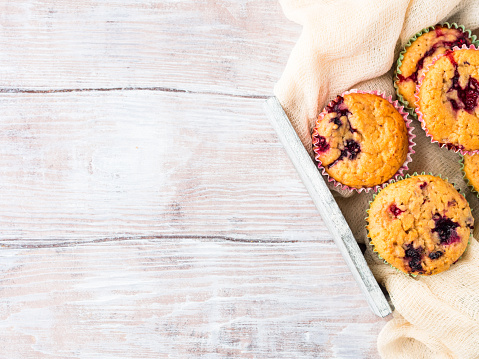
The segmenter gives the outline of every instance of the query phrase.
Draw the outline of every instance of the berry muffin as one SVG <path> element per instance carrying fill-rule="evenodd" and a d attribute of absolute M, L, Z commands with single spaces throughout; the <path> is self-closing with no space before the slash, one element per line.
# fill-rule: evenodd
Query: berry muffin
<path fill-rule="evenodd" d="M 418 81 L 425 69 L 432 61 L 436 57 L 446 52 L 446 50 L 451 49 L 456 46 L 460 47 L 465 44 L 470 45 L 472 41 L 469 31 L 465 32 L 462 28 L 450 28 L 446 25 L 439 25 L 426 29 L 431 31 L 429 31 L 422 34 L 413 41 L 401 54 L 398 61 L 398 66 L 396 70 L 395 84 L 400 100 L 402 95 L 404 105 L 412 109 L 416 106 L 414 104 L 415 100 L 414 95 Z"/>
<path fill-rule="evenodd" d="M 479 151 L 479 109 L 478 105 L 479 93 L 479 51 L 472 46 L 469 48 L 458 49 L 454 51 L 448 51 L 434 62 L 419 81 L 416 97 L 416 112 L 427 134 L 435 142 L 450 149 L 464 153 Z"/>
<path fill-rule="evenodd" d="M 472 155 L 463 155 L 463 169 L 465 177 L 469 184 L 473 187 L 476 192 L 479 192 L 479 154 Z"/>
<path fill-rule="evenodd" d="M 410 149 L 414 144 L 409 140 L 408 127 L 405 120 L 406 113 L 401 114 L 387 99 L 375 94 L 350 92 L 338 97 L 327 106 L 319 116 L 312 135 L 313 147 L 316 159 L 325 173 L 336 181 L 352 188 L 370 188 L 384 183 L 393 177 L 405 163 Z"/>
<path fill-rule="evenodd" d="M 466 249 L 474 222 L 469 205 L 465 199 L 451 184 L 440 178 L 430 175 L 416 175 L 389 185 L 376 195 L 370 206 L 367 227 L 371 243 L 379 255 L 392 266 L 406 273 L 414 275 L 420 274 L 427 275 L 436 274 L 448 269 L 452 264 L 456 262 Z"/>

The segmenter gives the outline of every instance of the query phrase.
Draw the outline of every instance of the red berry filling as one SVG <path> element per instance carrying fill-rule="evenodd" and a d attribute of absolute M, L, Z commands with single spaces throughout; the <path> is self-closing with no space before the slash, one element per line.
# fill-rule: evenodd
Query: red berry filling
<path fill-rule="evenodd" d="M 479 96 L 479 82 L 474 78 L 470 76 L 467 84 L 465 88 L 462 88 L 459 84 L 459 79 L 460 77 L 457 65 L 452 55 L 452 52 L 449 52 L 446 56 L 450 59 L 452 63 L 455 67 L 455 71 L 454 76 L 452 79 L 452 85 L 447 92 L 456 91 L 459 102 L 453 99 L 449 99 L 449 100 L 454 111 L 458 111 L 459 109 L 463 109 L 471 114 L 475 108 L 476 108 Z"/>
<path fill-rule="evenodd" d="M 325 108 L 327 113 L 335 113 L 337 116 L 330 119 L 329 122 L 335 124 L 339 127 L 343 126 L 342 125 L 341 117 L 345 116 L 349 126 L 349 131 L 353 133 L 357 131 L 352 128 L 349 122 L 348 115 L 352 113 L 349 111 L 344 103 L 344 99 L 342 96 L 338 96 L 335 100 L 333 105 L 329 105 Z M 317 152 L 325 152 L 329 150 L 330 146 L 327 140 L 324 136 L 318 134 L 313 137 L 313 143 L 315 142 L 314 139 L 317 139 L 315 144 Z M 343 150 L 340 156 L 342 160 Z"/>
<path fill-rule="evenodd" d="M 431 231 L 438 234 L 441 244 L 449 245 L 456 242 L 459 242 L 461 239 L 457 233 L 456 228 L 459 227 L 459 224 L 446 217 L 443 217 L 436 213 L 433 217 L 433 219 L 435 222 L 435 228 Z"/>
<path fill-rule="evenodd" d="M 424 62 L 426 58 L 434 54 L 438 48 L 442 48 L 451 49 L 456 46 L 460 47 L 465 44 L 468 45 L 471 43 L 468 37 L 463 33 L 460 34 L 462 35 L 454 41 L 450 41 L 446 42 L 440 41 L 435 44 L 427 51 L 424 54 L 417 62 L 416 69 L 414 73 L 407 77 L 405 77 L 402 75 L 398 74 L 398 78 L 401 82 L 405 81 L 410 80 L 417 82 L 418 73 L 424 66 Z M 436 30 L 436 36 L 439 37 L 443 35 L 442 29 L 439 26 Z"/>
<path fill-rule="evenodd" d="M 338 117 L 346 116 L 351 113 L 350 112 L 344 103 L 344 98 L 341 96 L 336 96 L 338 97 L 334 100 L 334 104 L 331 106 L 328 105 L 326 108 L 326 112 L 329 113 L 337 113 Z"/>
<path fill-rule="evenodd" d="M 433 260 L 435 260 L 441 257 L 444 253 L 445 252 L 439 251 L 434 251 L 436 252 L 432 252 L 429 254 L 429 258 Z"/>
<path fill-rule="evenodd" d="M 422 247 L 416 248 L 414 248 L 412 243 L 409 243 L 405 252 L 405 258 L 408 262 L 408 264 L 412 271 L 423 272 L 422 262 L 423 252 L 424 252 Z"/>
<path fill-rule="evenodd" d="M 437 37 L 443 36 L 444 34 L 441 27 L 440 26 L 436 26 L 435 31 Z"/>
<path fill-rule="evenodd" d="M 315 145 L 317 149 L 317 151 L 321 152 L 325 152 L 331 147 L 324 136 L 316 135 L 313 137 L 317 139 L 317 141 Z"/>
<path fill-rule="evenodd" d="M 344 102 L 344 98 L 341 96 L 337 96 L 332 105 L 328 105 L 326 108 L 326 113 L 333 113 L 337 116 L 332 118 L 328 121 L 335 124 L 339 127 L 343 125 L 341 118 L 346 117 L 348 128 L 351 133 L 357 132 L 358 131 L 351 126 L 348 116 L 352 113 L 348 109 Z M 327 166 L 329 168 L 333 166 L 340 161 L 346 158 L 350 160 L 354 160 L 358 155 L 362 151 L 359 143 L 351 139 L 347 139 L 343 144 L 343 149 L 339 148 L 340 150 L 340 154 L 337 159 Z M 322 136 L 318 135 L 316 136 L 317 140 L 317 152 L 323 152 L 328 151 L 330 147 L 326 139 Z"/>
<path fill-rule="evenodd" d="M 361 151 L 359 143 L 353 140 L 349 139 L 348 139 L 344 145 L 344 147 L 341 151 L 340 156 L 334 161 L 330 164 L 329 163 L 328 168 L 332 167 L 334 165 L 338 162 L 346 158 L 350 160 L 354 160 Z"/>
<path fill-rule="evenodd" d="M 344 98 L 341 96 L 336 96 L 338 97 L 334 100 L 334 104 L 331 106 L 328 105 L 326 108 L 326 112 L 329 113 L 335 113 L 338 115 L 337 116 L 329 120 L 334 123 L 339 127 L 343 124 L 340 118 L 344 116 L 346 117 L 349 127 L 349 131 L 353 133 L 358 131 L 356 129 L 352 128 L 352 127 L 349 121 L 348 115 L 352 114 L 351 113 L 348 109 L 346 105 L 344 103 Z"/>
<path fill-rule="evenodd" d="M 393 217 L 398 217 L 401 213 L 405 212 L 404 211 L 398 208 L 395 204 L 391 204 L 389 207 L 389 211 L 395 216 Z"/>
<path fill-rule="evenodd" d="M 343 126 L 342 125 L 342 121 L 341 123 L 340 117 L 335 117 L 331 119 L 330 118 L 330 122 L 332 122 L 338 126 L 339 127 Z"/>
<path fill-rule="evenodd" d="M 464 148 L 464 146 L 462 145 L 456 145 L 452 143 L 446 143 L 443 145 L 445 145 L 447 149 L 452 150 L 460 149 L 463 150 Z"/>

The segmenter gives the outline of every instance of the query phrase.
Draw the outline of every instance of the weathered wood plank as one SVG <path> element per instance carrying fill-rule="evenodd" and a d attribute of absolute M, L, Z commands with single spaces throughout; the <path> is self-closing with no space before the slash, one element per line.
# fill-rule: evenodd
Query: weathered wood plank
<path fill-rule="evenodd" d="M 165 234 L 172 235 L 221 236 L 250 240 L 332 240 L 261 108 L 263 100 L 247 99 L 221 96 L 139 91 L 101 93 L 0 94 L 2 117 L 0 126 L 0 240 L 15 239 L 70 240 L 147 236 Z"/>
<path fill-rule="evenodd" d="M 375 346 L 376 336 L 385 321 L 373 315 L 333 243 L 240 243 L 204 241 L 186 238 L 116 241 L 56 248 L 30 249 L 3 249 L 0 254 L 0 354 L 9 358 L 144 358 L 148 357 L 175 358 L 310 358 L 327 357 L 365 359 L 378 358 Z"/>
<path fill-rule="evenodd" d="M 3 1 L 0 5 L 0 105 L 2 112 L 0 135 L 0 358 L 143 358 L 147 357 L 200 358 L 377 358 L 376 336 L 385 320 L 373 316 L 260 106 L 263 98 L 270 95 L 301 28 L 285 19 L 276 0 L 260 1 L 115 0 Z"/>
<path fill-rule="evenodd" d="M 174 0 L 153 0 L 148 2 L 132 0 L 96 0 L 82 1 L 61 0 L 57 1 L 8 1 L 0 3 L 0 69 L 1 89 L 64 89 L 142 87 L 162 87 L 199 92 L 216 92 L 240 95 L 270 95 L 274 84 L 280 76 L 290 52 L 300 32 L 300 27 L 285 18 L 277 0 L 249 0 L 240 2 L 227 0 L 202 1 Z"/>

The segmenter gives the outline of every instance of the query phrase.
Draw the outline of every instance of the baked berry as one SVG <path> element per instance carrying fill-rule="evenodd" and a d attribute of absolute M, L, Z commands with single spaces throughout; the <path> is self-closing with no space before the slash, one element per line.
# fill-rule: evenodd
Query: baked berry
<path fill-rule="evenodd" d="M 422 247 L 416 248 L 410 243 L 410 245 L 409 243 L 405 252 L 405 257 L 408 262 L 408 264 L 412 271 L 417 271 L 419 272 L 423 271 L 422 262 L 423 253 L 424 251 Z"/>
<path fill-rule="evenodd" d="M 439 251 L 434 251 L 436 252 L 432 252 L 429 254 L 429 258 L 433 260 L 435 260 L 441 257 L 444 253 L 445 252 Z"/>
<path fill-rule="evenodd" d="M 348 139 L 344 145 L 344 147 L 341 151 L 340 156 L 333 162 L 328 166 L 328 168 L 332 167 L 334 165 L 345 158 L 349 159 L 350 160 L 354 160 L 361 151 L 359 143 L 353 140 L 349 139 Z"/>
<path fill-rule="evenodd" d="M 342 184 L 351 188 L 371 188 L 387 181 L 393 177 L 409 159 L 407 155 L 409 146 L 407 122 L 395 104 L 380 95 L 369 93 L 361 93 L 351 92 L 338 97 L 319 114 L 314 128 L 312 141 L 315 158 L 329 177 Z M 370 151 L 362 151 L 369 147 Z"/>
<path fill-rule="evenodd" d="M 401 82 L 405 81 L 410 80 L 417 82 L 418 76 L 419 71 L 424 68 L 424 62 L 427 58 L 432 56 L 439 48 L 443 48 L 451 50 L 456 46 L 460 47 L 465 44 L 468 45 L 472 42 L 462 33 L 455 41 L 446 41 L 448 42 L 440 41 L 436 42 L 432 47 L 423 54 L 421 58 L 417 61 L 416 66 L 416 70 L 410 76 L 406 77 L 398 74 L 398 78 Z M 436 36 L 439 37 L 444 36 L 443 28 L 436 28 Z"/>
<path fill-rule="evenodd" d="M 336 113 L 339 117 L 346 116 L 351 113 L 348 109 L 346 105 L 344 103 L 344 98 L 341 96 L 337 96 L 337 97 L 333 106 L 327 106 L 326 108 L 326 112 L 329 113 Z"/>
<path fill-rule="evenodd" d="M 432 217 L 435 222 L 435 226 L 431 231 L 437 233 L 441 244 L 449 245 L 456 242 L 460 241 L 460 238 L 456 232 L 456 228 L 459 227 L 459 224 L 446 217 L 441 216 L 437 213 Z"/>
<path fill-rule="evenodd" d="M 335 124 L 339 127 L 343 126 L 342 125 L 342 123 L 339 117 L 335 117 L 333 118 L 329 121 Z"/>
<path fill-rule="evenodd" d="M 314 137 L 318 139 L 318 141 L 316 144 L 318 151 L 323 152 L 325 152 L 331 147 L 324 136 L 317 135 L 319 136 Z"/>
<path fill-rule="evenodd" d="M 449 99 L 452 108 L 456 111 L 463 109 L 471 114 L 476 108 L 479 96 L 479 84 L 477 80 L 471 76 L 469 78 L 466 87 L 462 88 L 459 83 L 460 75 L 458 69 L 457 64 L 451 54 L 453 52 L 449 52 L 447 56 L 451 61 L 455 67 L 455 71 L 454 75 L 452 79 L 452 86 L 448 89 L 447 93 L 454 91 L 456 91 L 459 102 L 454 99 Z"/>
<path fill-rule="evenodd" d="M 391 204 L 389 207 L 389 211 L 395 216 L 393 217 L 398 217 L 401 213 L 405 212 L 404 211 L 398 208 L 395 204 Z"/>
<path fill-rule="evenodd" d="M 396 268 L 409 274 L 433 275 L 448 269 L 453 261 L 457 260 L 467 247 L 469 230 L 468 225 L 474 225 L 470 207 L 462 195 L 455 189 L 453 185 L 438 177 L 430 175 L 416 175 L 391 184 L 381 190 L 375 197 L 369 208 L 367 230 L 372 244 L 380 257 Z M 428 204 L 421 206 L 422 198 L 429 196 Z M 394 218 L 398 213 L 397 206 L 406 212 Z M 428 184 L 423 190 L 418 189 L 424 181 Z M 458 242 L 449 246 L 456 238 L 460 238 Z M 448 202 L 457 203 L 447 208 Z"/>

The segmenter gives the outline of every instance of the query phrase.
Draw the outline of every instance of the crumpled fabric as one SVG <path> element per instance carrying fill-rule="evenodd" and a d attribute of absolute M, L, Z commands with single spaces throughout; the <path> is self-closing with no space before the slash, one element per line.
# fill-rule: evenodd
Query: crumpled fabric
<path fill-rule="evenodd" d="M 312 154 L 311 133 L 318 115 L 331 99 L 352 88 L 368 91 L 377 90 L 396 98 L 392 79 L 398 54 L 410 38 L 422 29 L 445 21 L 458 23 L 471 30 L 479 29 L 479 0 L 427 0 L 417 1 L 399 0 L 365 1 L 351 0 L 279 0 L 287 18 L 303 26 L 303 30 L 289 58 L 285 69 L 274 91 L 306 149 Z M 479 243 L 472 236 L 468 248 L 460 260 L 447 271 L 433 276 L 409 277 L 385 264 L 368 245 L 365 257 L 375 277 L 388 291 L 395 309 L 392 318 L 384 327 L 378 337 L 378 351 L 383 358 L 400 359 L 479 358 Z M 458 154 L 432 143 L 421 128 L 418 120 L 413 120 L 416 147 L 408 174 L 426 172 L 446 178 L 466 195 L 479 228 L 479 200 L 464 181 Z M 365 228 L 366 211 L 373 193 L 347 193 L 338 189 L 335 196 L 358 242 L 368 243 Z"/>

